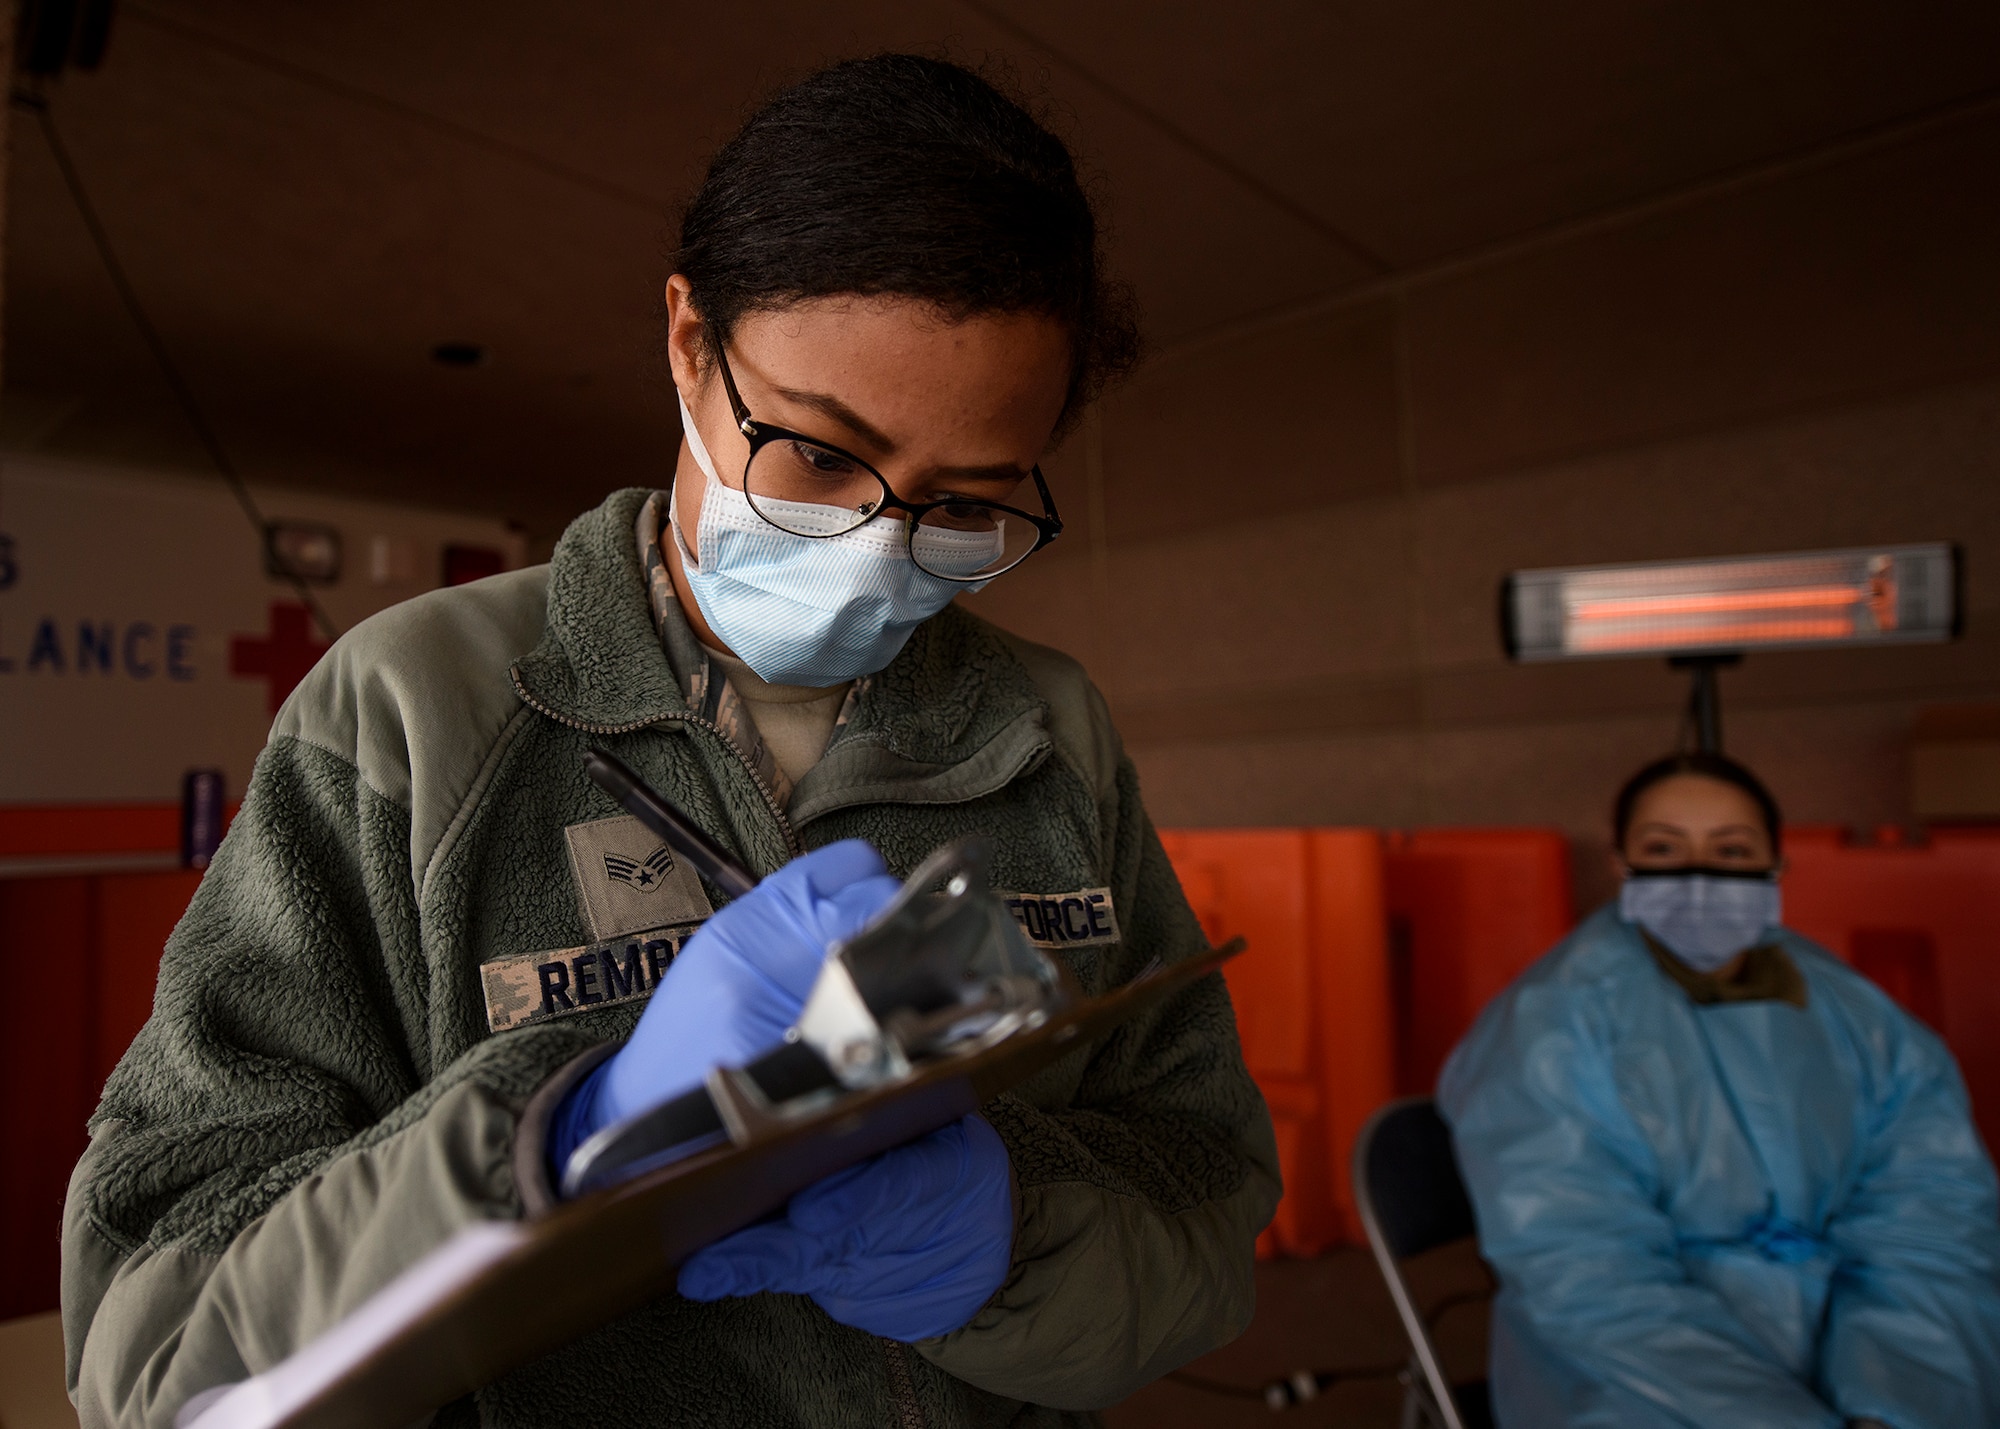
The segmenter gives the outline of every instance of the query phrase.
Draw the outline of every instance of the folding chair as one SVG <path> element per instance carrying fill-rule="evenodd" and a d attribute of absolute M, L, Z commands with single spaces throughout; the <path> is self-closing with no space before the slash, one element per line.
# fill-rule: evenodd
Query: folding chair
<path fill-rule="evenodd" d="M 1476 1233 L 1472 1208 L 1458 1170 L 1448 1128 L 1427 1096 L 1392 1101 L 1375 1113 L 1359 1135 L 1353 1157 L 1353 1183 L 1365 1231 L 1412 1348 L 1401 1421 L 1402 1429 L 1491 1429 L 1492 1421 L 1485 1382 L 1453 1387 L 1446 1375 L 1425 1316 L 1415 1301 L 1400 1267 L 1403 1260 Z"/>

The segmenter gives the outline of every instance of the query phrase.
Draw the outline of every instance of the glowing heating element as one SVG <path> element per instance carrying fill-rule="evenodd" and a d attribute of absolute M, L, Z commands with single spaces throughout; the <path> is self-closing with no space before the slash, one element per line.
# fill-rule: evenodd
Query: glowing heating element
<path fill-rule="evenodd" d="M 1957 550 L 1947 542 L 1889 547 L 1521 571 L 1508 576 L 1502 586 L 1503 637 L 1511 658 L 1525 661 L 1853 644 L 1938 642 L 1954 638 L 1959 617 Z"/>

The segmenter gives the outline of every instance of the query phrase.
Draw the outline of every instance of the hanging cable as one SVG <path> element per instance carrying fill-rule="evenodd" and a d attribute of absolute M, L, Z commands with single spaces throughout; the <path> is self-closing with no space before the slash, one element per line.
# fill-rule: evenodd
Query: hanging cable
<path fill-rule="evenodd" d="M 1256 1387 L 1217 1380 L 1185 1371 L 1173 1371 L 1164 1376 L 1166 1380 L 1217 1396 L 1258 1401 L 1274 1412 L 1312 1402 L 1335 1384 L 1351 1380 L 1400 1378 L 1406 1371 L 1405 1365 L 1367 1367 L 1336 1371 L 1297 1370 L 1285 1377 Z"/>
<path fill-rule="evenodd" d="M 307 583 L 271 545 L 270 525 L 206 417 L 126 273 L 58 131 L 46 95 L 17 87 L 10 96 L 14 107 L 34 114 L 45 142 L 109 278 L 206 453 L 256 531 L 259 544 L 267 558 L 267 566 L 289 582 L 328 640 L 336 639 L 341 633 Z"/>

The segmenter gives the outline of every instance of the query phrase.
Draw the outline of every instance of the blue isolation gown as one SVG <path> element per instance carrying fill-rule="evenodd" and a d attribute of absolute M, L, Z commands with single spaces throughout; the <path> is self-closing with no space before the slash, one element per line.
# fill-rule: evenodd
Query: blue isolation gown
<path fill-rule="evenodd" d="M 1482 1252 L 1500 1278 L 1492 1330 L 1491 1389 L 1502 1429 L 1664 1429 L 1668 1426 L 1828 1429 L 1869 1417 L 1898 1429 L 1989 1429 L 2000 1424 L 2000 1198 L 1955 1065 L 1940 1040 L 1857 974 L 1789 930 L 1775 940 L 1805 978 L 1806 1007 L 1778 1000 L 1697 1004 L 1670 978 L 1614 907 L 1600 910 L 1489 1005 L 1445 1066 L 1438 1093 L 1476 1210 Z"/>

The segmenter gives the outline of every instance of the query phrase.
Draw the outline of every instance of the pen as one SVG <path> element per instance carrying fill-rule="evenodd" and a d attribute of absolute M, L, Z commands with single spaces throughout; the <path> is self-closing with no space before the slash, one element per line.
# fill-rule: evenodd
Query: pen
<path fill-rule="evenodd" d="M 586 755 L 585 768 L 590 778 L 713 884 L 732 899 L 746 894 L 757 884 L 757 878 L 616 756 L 593 746 Z"/>

